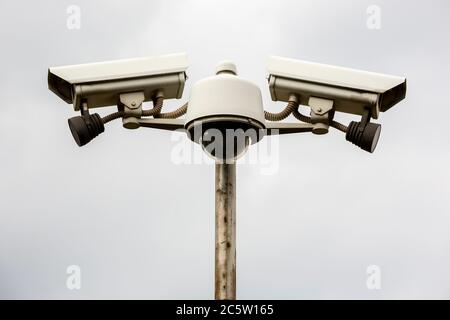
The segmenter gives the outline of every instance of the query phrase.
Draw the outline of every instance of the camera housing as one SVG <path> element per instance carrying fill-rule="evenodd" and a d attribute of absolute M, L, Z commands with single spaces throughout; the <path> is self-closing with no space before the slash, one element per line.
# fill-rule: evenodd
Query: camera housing
<path fill-rule="evenodd" d="M 297 95 L 301 105 L 309 106 L 310 98 L 319 98 L 332 100 L 335 111 L 358 115 L 362 115 L 368 107 L 371 111 L 372 118 L 377 119 L 380 112 L 385 112 L 405 98 L 407 85 L 406 78 L 322 64 L 314 63 L 274 56 L 268 58 L 269 84 L 272 101 L 287 101 L 292 94 Z"/>
<path fill-rule="evenodd" d="M 80 110 L 82 103 L 87 102 L 88 108 L 93 108 L 118 105 L 120 94 L 130 92 L 143 92 L 145 101 L 151 101 L 156 94 L 163 94 L 164 99 L 181 98 L 187 76 L 185 72 L 188 67 L 187 57 L 184 53 L 152 57 L 130 59 L 48 68 L 48 88 L 65 101 L 73 104 L 74 110 Z"/>
<path fill-rule="evenodd" d="M 237 74 L 235 65 L 229 61 L 224 61 L 216 68 L 216 75 L 199 81 L 192 88 L 185 120 L 185 128 L 191 140 L 202 145 L 203 149 L 210 155 L 219 160 L 229 160 L 236 159 L 245 152 L 249 145 L 257 143 L 262 137 L 261 130 L 266 128 L 261 92 L 258 86 L 247 80 L 240 78 Z M 222 139 L 222 148 L 212 150 L 208 149 L 209 144 L 218 140 Z"/>

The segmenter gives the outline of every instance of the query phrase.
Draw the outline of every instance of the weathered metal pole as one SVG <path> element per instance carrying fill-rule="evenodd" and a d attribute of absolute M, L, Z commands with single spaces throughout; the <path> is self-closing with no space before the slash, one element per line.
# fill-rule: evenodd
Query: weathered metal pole
<path fill-rule="evenodd" d="M 215 271 L 215 300 L 236 300 L 236 183 L 236 164 L 216 163 L 215 176 Z"/>

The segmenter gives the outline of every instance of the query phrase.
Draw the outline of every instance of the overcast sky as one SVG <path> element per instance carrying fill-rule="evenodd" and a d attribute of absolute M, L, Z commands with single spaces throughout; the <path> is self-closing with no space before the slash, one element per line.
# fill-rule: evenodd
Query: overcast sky
<path fill-rule="evenodd" d="M 216 63 L 224 59 L 235 60 L 240 75 L 260 86 L 267 111 L 281 110 L 285 105 L 271 101 L 267 83 L 266 57 L 271 54 L 408 77 L 407 99 L 378 119 L 384 128 L 376 154 L 367 154 L 345 141 L 345 137 L 334 129 L 328 136 L 296 135 L 280 137 L 271 163 L 276 169 L 267 174 L 264 163 L 238 165 L 237 187 L 237 275 L 238 299 L 450 298 L 450 136 L 448 126 L 450 111 L 446 95 L 449 91 L 450 47 L 448 43 L 450 3 L 446 0 L 418 1 L 389 0 L 366 1 L 136 1 L 43 1 L 4 0 L 0 2 L 1 69 L 0 146 L 0 298 L 66 298 L 211 299 L 214 291 L 214 167 L 210 164 L 176 164 L 171 155 L 175 144 L 171 133 L 147 129 L 126 132 L 118 121 L 107 125 L 106 132 L 82 149 L 75 145 L 67 126 L 67 119 L 75 114 L 72 108 L 47 89 L 47 68 L 53 66 L 181 52 L 189 53 L 189 78 L 181 101 L 167 102 L 167 111 L 187 102 L 191 86 L 198 80 L 213 74 Z M 81 290 L 68 290 L 66 268 L 72 264 L 81 267 Z M 381 290 L 369 290 L 366 285 L 368 266 L 377 265 L 381 271 Z M 68 6 L 75 5 L 81 10 L 80 30 L 67 28 Z M 376 29 L 367 10 L 372 4 L 381 9 L 380 29 Z M 338 115 L 344 123 L 356 118 Z"/>

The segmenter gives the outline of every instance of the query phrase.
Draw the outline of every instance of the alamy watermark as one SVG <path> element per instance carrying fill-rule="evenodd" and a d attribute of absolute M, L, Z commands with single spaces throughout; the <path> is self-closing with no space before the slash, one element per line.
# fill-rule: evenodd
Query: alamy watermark
<path fill-rule="evenodd" d="M 188 138 L 186 140 L 186 131 L 182 130 L 174 131 L 171 137 L 173 144 L 171 155 L 171 162 L 177 165 L 188 164 L 213 164 L 216 162 L 222 162 L 229 163 L 239 160 L 240 164 L 258 165 L 260 168 L 260 173 L 264 175 L 272 175 L 277 173 L 279 169 L 279 141 L 278 130 L 259 130 L 251 128 L 246 130 L 242 129 L 222 129 L 210 128 L 203 131 L 202 125 L 194 126 L 193 132 L 187 132 Z M 271 136 L 264 138 L 268 133 Z"/>
<path fill-rule="evenodd" d="M 382 281 L 381 274 L 381 268 L 377 265 L 371 265 L 367 267 L 366 272 L 368 276 L 366 282 L 366 286 L 368 290 L 381 290 L 381 279 Z"/>
<path fill-rule="evenodd" d="M 368 7 L 366 11 L 368 15 L 367 22 L 366 20 L 366 25 L 369 30 L 380 30 L 381 28 L 381 10 L 380 6 L 376 5 L 372 5 Z"/>
<path fill-rule="evenodd" d="M 81 268 L 77 265 L 71 265 L 67 267 L 66 272 L 68 276 L 66 280 L 66 287 L 70 290 L 80 290 L 81 288 Z"/>
<path fill-rule="evenodd" d="M 81 29 L 81 9 L 79 6 L 75 5 L 69 5 L 71 6 L 67 7 L 66 12 L 68 15 L 66 22 L 67 29 L 72 30 L 77 30 Z"/>

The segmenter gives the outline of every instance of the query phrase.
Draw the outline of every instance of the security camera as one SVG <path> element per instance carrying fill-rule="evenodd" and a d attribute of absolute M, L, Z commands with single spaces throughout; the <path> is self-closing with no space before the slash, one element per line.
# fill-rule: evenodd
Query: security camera
<path fill-rule="evenodd" d="M 381 125 L 369 122 L 371 118 L 378 119 L 380 112 L 385 112 L 405 98 L 407 85 L 406 78 L 351 69 L 273 56 L 268 61 L 269 78 L 268 78 L 271 97 L 273 101 L 289 101 L 294 96 L 300 105 L 311 107 L 311 117 L 307 120 L 316 125 L 312 132 L 319 134 L 328 133 L 328 127 L 333 121 L 334 112 L 340 112 L 362 116 L 362 120 L 358 122 L 353 122 L 347 127 L 339 125 L 339 129 L 346 132 L 346 139 L 365 150 L 372 153 L 377 145 L 381 130 Z M 301 119 L 307 119 L 300 115 L 294 111 L 294 115 Z"/>
<path fill-rule="evenodd" d="M 237 76 L 236 66 L 231 61 L 224 61 L 216 68 L 216 75 L 199 81 L 192 88 L 184 126 L 193 142 L 200 143 L 206 152 L 217 160 L 234 160 L 243 154 L 249 145 L 257 143 L 262 137 L 260 131 L 266 129 L 262 97 L 259 87 L 251 82 Z"/>
<path fill-rule="evenodd" d="M 372 118 L 377 119 L 380 112 L 385 112 L 405 98 L 406 92 L 406 78 L 351 69 L 273 56 L 268 59 L 269 84 L 272 101 L 289 101 L 289 97 L 293 94 L 298 95 L 301 105 L 309 106 L 310 97 L 324 98 L 333 101 L 333 107 L 335 111 L 358 115 L 362 115 L 368 107 L 371 111 Z"/>
<path fill-rule="evenodd" d="M 150 101 L 158 91 L 163 91 L 165 99 L 181 98 L 186 78 L 186 70 L 188 66 L 186 54 L 174 54 L 161 56 L 121 60 L 50 68 L 48 72 L 48 88 L 65 101 L 73 104 L 75 110 L 80 110 L 82 102 L 86 101 L 89 109 L 99 107 L 117 105 L 119 101 L 119 95 L 128 92 L 144 92 L 144 101 Z"/>
<path fill-rule="evenodd" d="M 172 54 L 161 56 L 131 59 L 48 68 L 48 88 L 66 102 L 73 104 L 74 110 L 82 112 L 81 116 L 69 119 L 69 126 L 76 142 L 81 146 L 87 143 L 104 130 L 103 122 L 98 114 L 90 115 L 89 109 L 116 105 L 123 109 L 131 110 L 124 121 L 124 127 L 135 128 L 135 119 L 142 114 L 142 102 L 153 101 L 159 97 L 166 99 L 179 99 L 182 95 L 186 78 L 186 70 L 188 66 L 186 54 Z"/>

